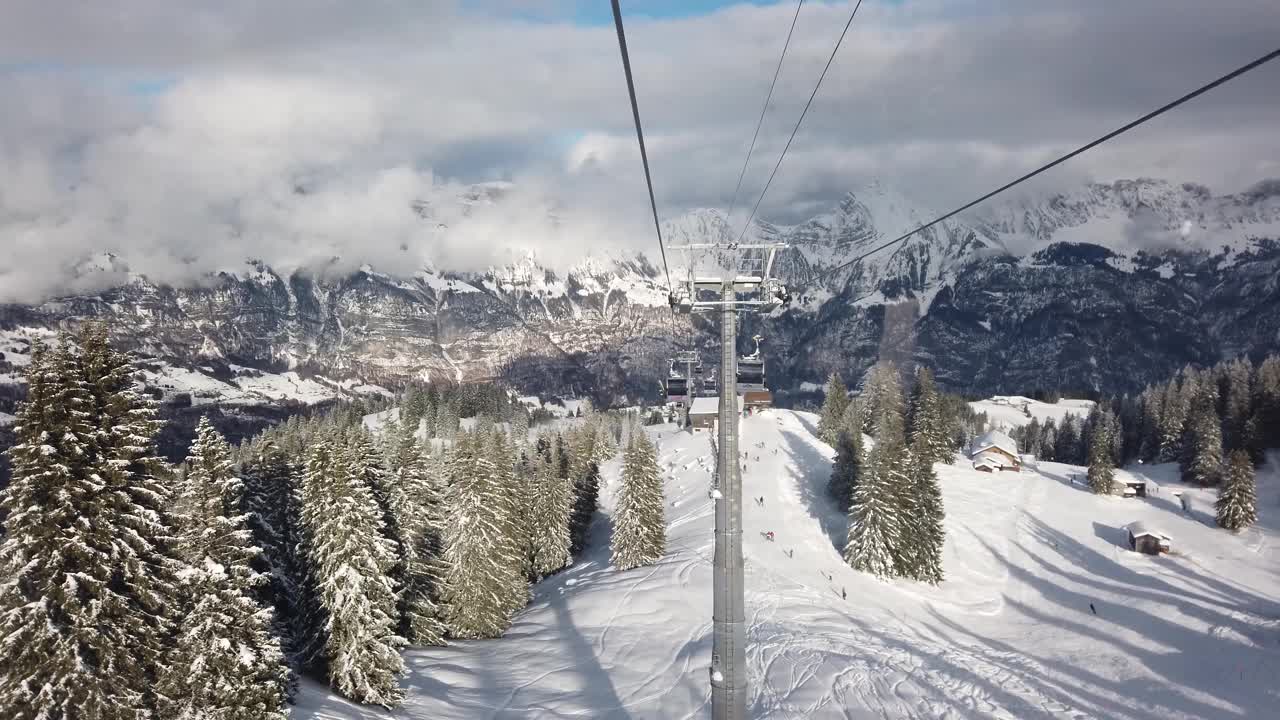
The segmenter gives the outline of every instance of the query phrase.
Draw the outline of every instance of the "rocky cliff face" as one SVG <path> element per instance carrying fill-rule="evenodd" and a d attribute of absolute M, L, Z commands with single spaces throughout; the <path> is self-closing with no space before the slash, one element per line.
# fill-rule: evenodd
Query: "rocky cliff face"
<path fill-rule="evenodd" d="M 1136 390 L 1187 362 L 1208 363 L 1227 356 L 1280 350 L 1280 183 L 1266 183 L 1238 196 L 1214 196 L 1202 187 L 1141 180 L 1089 186 L 1072 193 L 995 205 L 960 222 L 948 221 L 836 273 L 830 270 L 935 216 L 883 187 L 873 186 L 849 194 L 833 211 L 796 226 L 755 225 L 748 238 L 789 242 L 777 265 L 796 297 L 791 309 L 745 320 L 744 338 L 762 328 L 772 385 L 794 391 L 840 370 L 852 381 L 878 357 L 929 363 L 952 389 L 986 393 L 1052 388 L 1112 392 Z M 280 276 L 265 266 L 215 277 L 199 288 L 158 287 L 141 278 L 98 295 L 66 298 L 36 306 L 0 306 L 0 329 L 9 339 L 88 318 L 106 318 L 119 340 L 139 353 L 199 372 L 202 363 L 389 386 L 411 379 L 474 379 L 504 377 L 533 392 L 589 393 L 605 403 L 652 399 L 675 340 L 713 349 L 714 330 L 703 318 L 671 320 L 662 272 L 640 255 L 589 258 L 561 276 L 533 260 L 468 276 L 428 270 L 396 277 L 369 268 L 344 277 Z M 674 219 L 665 230 L 672 243 L 734 237 L 718 211 L 702 210 Z M 24 348 L 0 341 L 0 383 L 12 382 Z"/>

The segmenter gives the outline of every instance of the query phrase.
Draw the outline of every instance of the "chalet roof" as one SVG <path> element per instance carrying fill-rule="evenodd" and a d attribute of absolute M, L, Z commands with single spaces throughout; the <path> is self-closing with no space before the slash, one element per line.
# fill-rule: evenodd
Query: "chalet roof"
<path fill-rule="evenodd" d="M 1158 539 L 1171 540 L 1171 536 L 1154 526 L 1148 524 L 1142 521 L 1136 521 L 1126 526 L 1126 530 L 1135 538 L 1145 536 L 1157 537 Z"/>
<path fill-rule="evenodd" d="M 973 466 L 976 468 L 980 466 L 986 466 L 998 469 L 1003 467 L 1001 460 L 986 454 L 982 454 L 973 458 Z"/>
<path fill-rule="evenodd" d="M 719 398 L 715 397 L 696 397 L 690 407 L 689 412 L 690 415 L 702 415 L 715 414 L 718 412 Z"/>
<path fill-rule="evenodd" d="M 1019 456 L 1016 442 L 1006 434 L 998 430 L 993 430 L 988 431 L 978 438 L 971 444 L 970 451 L 971 455 L 975 455 L 985 450 L 996 448 L 1016 458 Z"/>

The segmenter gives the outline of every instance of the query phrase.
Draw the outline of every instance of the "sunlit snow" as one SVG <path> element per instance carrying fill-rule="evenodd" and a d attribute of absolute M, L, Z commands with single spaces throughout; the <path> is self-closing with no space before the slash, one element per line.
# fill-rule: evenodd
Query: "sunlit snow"
<path fill-rule="evenodd" d="M 749 453 L 743 495 L 766 498 L 763 506 L 744 504 L 749 714 L 751 718 L 1104 718 L 1117 720 L 1269 717 L 1280 667 L 1280 575 L 1274 572 L 1280 481 L 1272 464 L 1259 477 L 1259 526 L 1236 536 L 1211 526 L 1212 491 L 1189 488 L 1194 514 L 1184 515 L 1172 494 L 1177 468 L 1163 465 L 1129 470 L 1154 481 L 1147 499 L 1094 496 L 1070 480 L 1084 468 L 1045 462 L 1018 473 L 979 473 L 963 462 L 937 467 L 946 505 L 945 582 L 937 588 L 906 581 L 880 581 L 849 569 L 840 558 L 847 524 L 824 495 L 833 450 L 813 437 L 817 416 L 774 409 L 744 420 L 742 446 Z M 660 426 L 650 429 L 661 442 L 660 465 L 667 470 L 668 555 L 657 565 L 619 573 L 608 565 L 609 518 L 619 471 L 617 460 L 607 464 L 592 549 L 574 567 L 540 584 L 505 638 L 407 651 L 406 700 L 396 718 L 709 718 L 713 500 L 708 500 L 710 440 Z M 385 717 L 381 710 L 356 706 L 307 681 L 293 717 L 330 720 Z M 1174 555 L 1153 558 L 1128 551 L 1123 526 L 1139 520 L 1159 525 L 1175 537 Z"/>

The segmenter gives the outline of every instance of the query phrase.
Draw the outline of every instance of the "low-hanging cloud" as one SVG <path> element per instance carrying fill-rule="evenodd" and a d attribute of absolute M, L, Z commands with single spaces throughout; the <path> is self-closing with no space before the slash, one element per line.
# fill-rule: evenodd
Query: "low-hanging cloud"
<path fill-rule="evenodd" d="M 91 9 L 57 0 L 8 13 L 0 36 L 0 301 L 28 302 L 120 282 L 132 271 L 169 284 L 195 283 L 258 259 L 279 270 L 347 271 L 368 263 L 383 271 L 410 273 L 425 266 L 476 271 L 533 254 L 555 268 L 593 252 L 653 249 L 652 226 L 613 29 L 551 22 L 563 4 L 547 0 L 525 22 L 483 11 L 504 3 L 458 6 L 387 0 L 356 5 L 285 0 L 263 15 L 257 3 L 197 4 L 110 0 Z M 1273 48 L 1280 22 L 1270 0 L 1223 0 L 1210 15 L 1190 0 L 962 2 L 920 1 L 897 5 L 865 4 L 759 213 L 786 223 L 826 210 L 849 189 L 878 178 L 932 209 L 963 201 Z M 735 6 L 704 17 L 662 21 L 635 18 L 628 28 L 659 208 L 666 218 L 695 206 L 727 207 L 793 5 Z M 1147 175 L 1202 182 L 1228 193 L 1280 172 L 1278 68 L 1265 67 L 1055 172 L 1039 187 Z M 744 222 L 852 5 L 807 2 L 735 210 L 734 224 Z M 119 33 L 106 31 L 123 16 L 131 20 Z M 475 191 L 472 183 L 505 180 Z"/>

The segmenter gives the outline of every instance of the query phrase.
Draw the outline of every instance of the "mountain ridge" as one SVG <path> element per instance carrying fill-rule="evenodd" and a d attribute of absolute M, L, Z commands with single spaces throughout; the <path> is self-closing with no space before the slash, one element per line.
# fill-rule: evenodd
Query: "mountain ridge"
<path fill-rule="evenodd" d="M 1200 185 L 1142 179 L 1097 183 L 1030 202 L 1023 196 L 941 223 L 838 273 L 830 269 L 935 216 L 890 188 L 876 184 L 849 193 L 830 211 L 793 225 L 753 222 L 746 239 L 788 242 L 776 270 L 793 289 L 794 306 L 764 318 L 744 317 L 744 335 L 763 329 L 772 381 L 784 393 L 841 368 L 863 369 L 880 356 L 932 364 L 951 389 L 999 392 L 1061 387 L 1102 392 L 1130 391 L 1180 364 L 1216 362 L 1222 354 L 1259 354 L 1280 348 L 1280 246 L 1280 181 L 1263 181 L 1243 194 L 1216 196 Z M 528 253 L 506 265 L 471 273 L 448 272 L 428 266 L 391 273 L 366 265 L 352 273 L 279 273 L 262 263 L 249 263 L 244 272 L 211 274 L 202 285 L 181 288 L 155 284 L 140 276 L 98 293 L 71 296 L 33 305 L 0 305 L 0 329 L 55 328 L 90 318 L 107 319 L 121 344 L 143 355 L 190 365 L 209 358 L 274 372 L 322 370 L 329 377 L 393 386 L 409 380 L 503 378 L 541 394 L 594 392 L 604 402 L 653 399 L 670 350 L 691 340 L 709 350 L 715 336 L 705 318 L 672 319 L 662 269 L 642 252 L 596 253 L 557 273 Z M 737 238 L 734 228 L 717 208 L 692 210 L 663 224 L 671 245 Z M 1126 334 L 1146 337 L 1169 358 L 1147 369 L 1119 342 Z M 128 263 L 107 254 L 85 262 L 85 272 L 120 272 Z M 484 185 L 463 200 L 476 203 L 500 202 L 507 185 Z M 672 275 L 677 281 L 688 271 L 673 256 Z M 11 364 L 0 350 L 0 374 Z"/>

